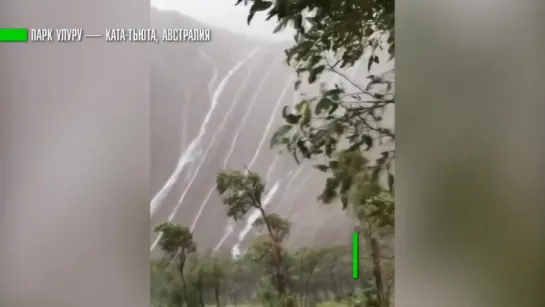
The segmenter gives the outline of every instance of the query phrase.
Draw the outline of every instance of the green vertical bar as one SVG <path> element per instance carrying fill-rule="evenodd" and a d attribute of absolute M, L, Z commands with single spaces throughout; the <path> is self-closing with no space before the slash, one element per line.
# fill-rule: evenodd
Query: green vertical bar
<path fill-rule="evenodd" d="M 0 42 L 27 42 L 28 40 L 28 29 L 24 28 L 0 28 Z"/>
<path fill-rule="evenodd" d="M 353 250 L 353 257 L 352 261 L 353 267 L 352 269 L 353 273 L 353 278 L 358 280 L 359 276 L 359 234 L 355 231 L 353 234 L 353 242 L 352 246 Z"/>

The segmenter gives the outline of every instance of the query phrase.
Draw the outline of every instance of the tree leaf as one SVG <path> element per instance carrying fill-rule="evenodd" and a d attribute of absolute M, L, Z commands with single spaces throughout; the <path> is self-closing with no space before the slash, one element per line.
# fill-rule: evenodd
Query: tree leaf
<path fill-rule="evenodd" d="M 325 65 L 321 65 L 317 67 L 316 67 L 311 70 L 309 74 L 308 81 L 311 85 L 312 84 L 317 80 L 319 75 L 325 70 Z"/>
<path fill-rule="evenodd" d="M 247 23 L 249 26 L 255 14 L 255 12 L 250 12 L 247 18 Z"/>
<path fill-rule="evenodd" d="M 247 20 L 247 23 L 249 26 L 256 12 L 264 11 L 271 7 L 273 3 L 269 1 L 257 0 L 259 1 L 254 1 L 253 4 L 250 9 Z"/>
<path fill-rule="evenodd" d="M 260 0 L 258 1 L 254 1 L 254 2 L 250 10 L 251 11 L 256 12 L 264 11 L 270 8 L 273 4 L 273 2 L 269 1 L 264 1 Z"/>
<path fill-rule="evenodd" d="M 280 22 L 279 22 L 275 28 L 274 27 L 273 33 L 277 33 L 284 29 L 286 25 L 284 23 Z M 269 16 L 272 18 L 273 15 Z"/>
<path fill-rule="evenodd" d="M 343 93 L 344 91 L 343 89 L 336 87 L 332 89 L 326 91 L 325 94 L 326 95 L 334 97 L 339 95 Z"/>
<path fill-rule="evenodd" d="M 296 92 L 299 88 L 301 84 L 301 80 L 297 80 L 294 84 L 294 88 Z"/>
<path fill-rule="evenodd" d="M 367 151 L 373 147 L 373 138 L 369 135 L 365 135 L 362 137 L 363 143 L 367 145 L 367 148 L 365 150 Z"/>
<path fill-rule="evenodd" d="M 345 210 L 347 209 L 348 205 L 348 199 L 347 195 L 342 195 L 341 197 L 342 209 Z"/>
<path fill-rule="evenodd" d="M 283 139 L 284 135 L 290 131 L 291 130 L 293 126 L 288 124 L 282 126 L 277 130 L 275 132 L 271 138 L 270 144 L 270 148 L 272 148 L 279 143 L 280 140 Z"/>
<path fill-rule="evenodd" d="M 336 110 L 338 109 L 339 105 L 338 103 L 333 103 L 328 113 L 329 115 L 333 115 Z"/>
<path fill-rule="evenodd" d="M 285 118 L 286 122 L 290 124 L 297 124 L 299 121 L 301 117 L 300 115 L 288 114 Z"/>
<path fill-rule="evenodd" d="M 314 113 L 317 115 L 321 114 L 323 112 L 327 111 L 331 108 L 334 103 L 329 99 L 325 97 L 322 97 L 315 106 Z"/>
<path fill-rule="evenodd" d="M 321 164 L 317 164 L 319 165 L 315 165 L 314 167 L 319 170 L 323 172 L 327 172 L 329 168 L 328 167 L 327 165 Z"/>
<path fill-rule="evenodd" d="M 371 68 L 371 67 L 373 63 L 374 58 L 372 57 L 374 56 L 370 56 L 368 60 L 367 69 L 369 72 Z"/>

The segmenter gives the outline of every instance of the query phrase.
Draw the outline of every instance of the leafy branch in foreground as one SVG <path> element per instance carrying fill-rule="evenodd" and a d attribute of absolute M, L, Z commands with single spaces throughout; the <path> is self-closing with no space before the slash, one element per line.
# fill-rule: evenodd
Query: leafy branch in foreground
<path fill-rule="evenodd" d="M 377 181 L 386 177 L 392 190 L 394 178 L 392 163 L 395 157 L 395 130 L 384 122 L 385 113 L 392 112 L 395 105 L 395 83 L 393 70 L 378 74 L 369 74 L 367 84 L 361 84 L 346 73 L 346 69 L 367 58 L 366 66 L 369 73 L 375 64 L 395 59 L 395 24 L 394 19 L 395 3 L 391 0 L 344 0 L 332 1 L 310 0 L 282 0 L 278 1 L 256 0 L 237 1 L 250 7 L 248 18 L 249 24 L 257 12 L 265 12 L 268 19 L 276 18 L 278 22 L 277 32 L 289 26 L 295 30 L 294 45 L 286 50 L 286 60 L 294 69 L 298 76 L 295 86 L 297 90 L 303 81 L 314 85 L 324 73 L 344 81 L 345 85 L 338 83 L 327 85 L 321 82 L 319 95 L 301 100 L 292 111 L 286 106 L 281 113 L 286 123 L 274 133 L 270 146 L 289 152 L 298 163 L 305 159 L 314 159 L 324 162 L 315 166 L 320 170 L 332 174 L 329 186 L 337 186 L 337 193 L 346 208 L 346 191 L 350 182 L 338 183 L 338 167 L 343 156 L 359 154 L 370 160 L 366 165 L 370 178 Z"/>

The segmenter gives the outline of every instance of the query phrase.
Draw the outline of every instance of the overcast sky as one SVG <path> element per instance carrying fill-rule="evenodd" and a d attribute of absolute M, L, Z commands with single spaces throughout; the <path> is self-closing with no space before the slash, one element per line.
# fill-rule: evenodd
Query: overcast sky
<path fill-rule="evenodd" d="M 269 37 L 270 38 L 290 38 L 289 33 L 271 34 L 276 25 L 275 21 L 265 21 L 264 14 L 256 15 L 250 26 L 246 25 L 246 20 L 248 13 L 248 8 L 242 5 L 234 7 L 235 0 L 151 0 L 152 6 L 162 10 L 174 10 L 187 15 L 204 22 L 229 29 L 233 31 Z"/>

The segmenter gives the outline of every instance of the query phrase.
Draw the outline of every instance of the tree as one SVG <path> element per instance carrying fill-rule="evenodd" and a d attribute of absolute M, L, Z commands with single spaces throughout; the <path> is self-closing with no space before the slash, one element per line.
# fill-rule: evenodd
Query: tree
<path fill-rule="evenodd" d="M 179 274 L 181 279 L 181 285 L 183 297 L 180 297 L 180 301 L 186 301 L 188 297 L 187 292 L 187 282 L 185 279 L 184 271 L 186 263 L 190 254 L 196 252 L 196 245 L 193 239 L 193 235 L 189 229 L 183 225 L 179 225 L 168 222 L 164 222 L 155 226 L 154 231 L 160 235 L 159 246 L 166 256 L 168 261 L 171 262 L 177 261 Z"/>
<path fill-rule="evenodd" d="M 150 277 L 150 283 L 151 287 L 150 291 L 151 297 L 151 305 L 155 307 L 164 306 L 179 306 L 183 301 L 181 289 L 181 281 L 178 270 L 170 264 L 170 261 L 163 259 L 159 260 L 151 260 Z"/>
<path fill-rule="evenodd" d="M 320 84 L 321 92 L 319 96 L 300 101 L 292 111 L 285 107 L 282 113 L 286 124 L 278 129 L 271 140 L 271 145 L 289 151 L 298 161 L 315 157 L 326 162 L 315 166 L 322 171 L 333 173 L 342 165 L 338 162 L 344 154 L 362 154 L 377 146 L 385 149 L 374 162 L 365 165 L 374 180 L 378 180 L 382 172 L 388 172 L 388 180 L 392 187 L 394 176 L 390 169 L 396 152 L 391 148 L 395 139 L 395 131 L 383 125 L 383 116 L 387 108 L 395 104 L 394 80 L 389 79 L 387 75 L 369 75 L 370 82 L 366 85 L 359 84 L 344 73 L 342 69 L 352 66 L 366 55 L 368 71 L 375 64 L 380 62 L 383 54 L 387 55 L 390 60 L 394 58 L 395 53 L 394 8 L 394 0 L 307 0 L 303 1 L 287 0 L 274 1 L 258 0 L 239 0 L 236 4 L 250 5 L 250 12 L 247 19 L 249 24 L 257 12 L 267 12 L 267 19 L 278 18 L 277 32 L 290 25 L 295 30 L 294 45 L 286 51 L 287 61 L 296 71 L 298 78 L 295 84 L 296 90 L 306 76 L 307 83 L 314 84 L 324 72 L 333 73 L 348 81 L 355 90 L 348 92 L 339 83 L 328 87 L 325 83 Z M 338 190 L 340 195 L 351 183 L 338 184 L 331 180 L 328 189 Z"/>
<path fill-rule="evenodd" d="M 230 304 L 234 306 L 258 305 L 271 306 L 291 306 L 279 300 L 274 280 L 275 267 L 271 262 L 275 256 L 271 251 L 271 240 L 267 234 L 254 239 L 245 253 L 236 259 L 221 253 L 192 253 L 188 259 L 185 270 L 187 294 L 181 297 L 180 277 L 175 263 L 168 259 L 152 262 L 152 307 L 177 307 L 181 305 L 181 298 L 185 299 L 185 306 L 208 306 L 215 305 L 226 306 Z M 342 245 L 313 248 L 283 249 L 284 270 L 290 279 L 288 284 L 289 294 L 285 299 L 297 298 L 298 307 L 314 307 L 318 304 L 334 300 L 343 301 L 342 306 L 360 306 L 353 296 L 360 293 L 375 294 L 372 284 L 373 274 L 371 257 L 362 252 L 360 280 L 352 279 L 350 246 Z M 372 306 L 372 296 L 364 306 Z M 384 268 L 391 275 L 389 268 Z"/>
<path fill-rule="evenodd" d="M 299 164 L 304 158 L 321 161 L 315 167 L 328 175 L 324 189 L 318 199 L 328 204 L 339 199 L 344 209 L 350 207 L 358 224 L 358 230 L 362 231 L 370 246 L 375 286 L 373 294 L 367 293 L 368 300 L 374 299 L 378 306 L 385 307 L 389 304 L 383 278 L 382 257 L 378 234 L 394 226 L 394 183 L 393 162 L 395 158 L 395 131 L 383 122 L 384 114 L 395 105 L 395 81 L 386 74 L 370 74 L 366 85 L 360 84 L 342 71 L 367 57 L 367 68 L 370 73 L 373 64 L 382 62 L 385 54 L 391 61 L 395 56 L 394 0 L 238 0 L 236 5 L 242 4 L 250 6 L 248 25 L 257 12 L 267 12 L 267 19 L 277 18 L 278 25 L 275 31 L 280 31 L 290 25 L 295 30 L 294 45 L 286 50 L 286 62 L 295 69 L 298 77 L 295 86 L 296 91 L 304 80 L 310 85 L 316 83 L 324 73 L 332 74 L 348 82 L 350 86 L 346 87 L 339 83 L 328 85 L 324 82 L 320 82 L 320 95 L 300 101 L 292 111 L 285 107 L 281 113 L 286 123 L 274 133 L 270 146 L 288 151 Z M 377 148 L 382 151 L 378 157 L 370 156 L 369 151 Z"/>
<path fill-rule="evenodd" d="M 265 185 L 259 175 L 248 170 L 244 172 L 233 170 L 227 170 L 218 172 L 216 183 L 218 191 L 224 203 L 228 208 L 227 213 L 228 217 L 232 218 L 236 221 L 243 217 L 252 209 L 256 210 L 260 213 L 260 217 L 253 225 L 267 229 L 268 239 L 262 242 L 254 248 L 263 250 L 261 259 L 267 255 L 271 256 L 269 260 L 275 269 L 275 271 L 272 278 L 280 300 L 287 299 L 287 294 L 288 278 L 285 271 L 284 250 L 282 242 L 289 233 L 291 224 L 286 220 L 276 214 L 267 214 L 263 205 L 262 198 L 264 197 Z M 287 302 L 285 306 L 290 306 Z"/>

